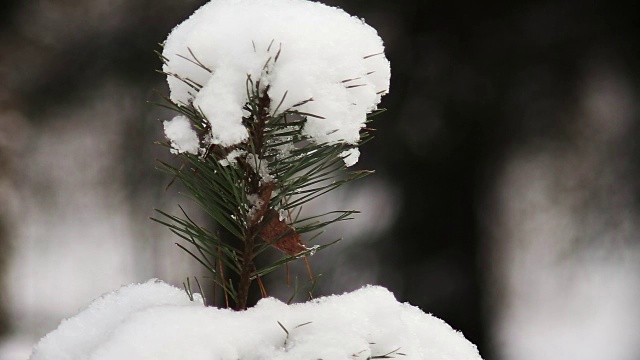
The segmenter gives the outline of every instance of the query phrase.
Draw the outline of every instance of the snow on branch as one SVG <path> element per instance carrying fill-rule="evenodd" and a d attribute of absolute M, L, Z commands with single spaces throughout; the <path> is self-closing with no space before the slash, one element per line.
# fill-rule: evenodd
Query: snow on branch
<path fill-rule="evenodd" d="M 375 29 L 340 9 L 304 0 L 217 0 L 204 5 L 187 20 L 176 27 L 167 38 L 162 55 L 165 61 L 163 71 L 168 74 L 171 101 L 177 104 L 193 105 L 209 123 L 208 142 L 226 147 L 245 141 L 249 136 L 249 130 L 242 124 L 243 108 L 247 102 L 247 79 L 258 82 L 272 101 L 272 117 L 288 111 L 304 115 L 307 119 L 304 129 L 307 136 L 319 143 L 340 143 L 357 144 L 368 113 L 375 110 L 383 95 L 389 91 L 390 65 L 384 54 L 384 46 Z M 181 138 L 191 142 L 193 135 L 166 133 L 176 151 L 190 151 L 192 143 L 180 144 Z M 358 159 L 355 151 L 350 153 L 347 161 L 352 165 Z"/>

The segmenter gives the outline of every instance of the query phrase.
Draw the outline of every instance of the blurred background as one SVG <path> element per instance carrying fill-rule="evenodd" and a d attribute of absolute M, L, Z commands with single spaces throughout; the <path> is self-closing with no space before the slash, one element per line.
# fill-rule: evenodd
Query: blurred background
<path fill-rule="evenodd" d="M 331 0 L 324 3 L 341 7 L 375 27 L 385 42 L 392 67 L 392 86 L 382 105 L 390 110 L 375 119 L 376 138 L 364 146 L 357 169 L 375 169 L 377 173 L 325 198 L 317 207 L 361 209 L 358 219 L 335 227 L 326 238 L 345 237 L 345 241 L 309 259 L 316 273 L 323 273 L 319 294 L 340 293 L 370 283 L 387 286 L 398 298 L 442 318 L 476 344 L 485 359 L 510 360 L 640 360 L 640 147 L 639 87 L 640 83 L 640 15 L 629 1 L 522 1 L 495 3 L 431 0 Z M 160 100 L 154 92 L 169 93 L 154 52 L 172 28 L 187 17 L 205 1 L 135 0 L 4 0 L 0 14 L 0 350 L 1 360 L 27 359 L 34 342 L 101 294 L 130 283 L 158 277 L 177 286 L 200 270 L 174 244 L 178 239 L 148 219 L 156 208 L 171 210 L 190 203 L 174 189 L 164 190 L 171 179 L 154 169 L 156 159 L 169 159 L 163 148 L 152 144 L 163 137 L 160 122 L 174 115 L 150 103 Z M 274 285 L 274 294 L 286 298 L 289 290 Z M 269 280 L 282 285 L 283 273 Z"/>

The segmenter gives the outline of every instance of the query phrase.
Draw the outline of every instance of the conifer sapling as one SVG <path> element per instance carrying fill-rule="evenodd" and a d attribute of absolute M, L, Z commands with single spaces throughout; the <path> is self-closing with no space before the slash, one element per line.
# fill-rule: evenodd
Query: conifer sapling
<path fill-rule="evenodd" d="M 332 243 L 311 246 L 310 239 L 326 225 L 351 218 L 355 210 L 341 210 L 301 217 L 301 208 L 308 202 L 351 181 L 367 175 L 369 171 L 345 172 L 345 168 L 356 163 L 359 155 L 358 146 L 369 137 L 367 114 L 378 113 L 377 105 L 389 88 L 390 70 L 382 42 L 374 29 L 338 9 L 302 0 L 270 1 L 238 1 L 215 1 L 206 5 L 172 31 L 163 46 L 161 57 L 171 92 L 165 104 L 179 115 L 164 123 L 167 147 L 182 160 L 174 165 L 163 163 L 163 168 L 182 182 L 193 199 L 224 231 L 216 231 L 197 224 L 185 213 L 175 216 L 162 211 L 160 221 L 193 246 L 189 248 L 179 245 L 206 268 L 211 278 L 238 310 L 247 308 L 250 285 L 263 276 L 292 260 L 308 256 Z M 257 259 L 270 248 L 283 252 L 282 260 L 259 267 Z M 301 10 L 314 14 L 308 18 L 298 16 Z"/>

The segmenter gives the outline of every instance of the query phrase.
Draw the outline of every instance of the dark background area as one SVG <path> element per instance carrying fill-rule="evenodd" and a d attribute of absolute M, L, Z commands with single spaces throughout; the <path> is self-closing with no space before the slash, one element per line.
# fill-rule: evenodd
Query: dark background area
<path fill-rule="evenodd" d="M 376 138 L 364 146 L 358 169 L 376 169 L 376 175 L 398 188 L 400 200 L 393 226 L 380 235 L 373 250 L 382 264 L 379 282 L 394 292 L 399 300 L 407 301 L 445 320 L 478 346 L 486 360 L 494 357 L 489 333 L 494 289 L 487 280 L 490 260 L 486 258 L 483 215 L 499 169 L 512 150 L 523 144 L 537 143 L 570 146 L 580 117 L 575 111 L 587 71 L 602 65 L 620 72 L 634 92 L 638 94 L 640 14 L 629 1 L 518 1 L 514 2 L 334 0 L 325 2 L 365 19 L 383 37 L 392 66 L 392 88 L 381 105 L 389 110 L 375 120 Z M 83 12 L 92 10 L 92 2 L 66 1 L 5 1 L 0 16 L 0 107 L 24 114 L 31 127 L 42 126 L 41 121 L 63 104 L 81 102 L 93 84 L 115 80 L 132 88 L 142 100 L 154 100 L 152 88 L 167 93 L 162 76 L 153 71 L 161 66 L 154 52 L 172 28 L 205 2 L 195 1 L 184 2 L 140 0 L 118 3 L 118 13 L 100 9 L 88 17 Z M 159 125 L 153 120 L 162 113 L 141 103 L 126 124 L 128 137 L 121 138 L 122 158 L 132 198 L 151 183 L 159 187 L 166 179 L 154 176 L 153 168 L 132 154 L 144 152 L 142 141 L 159 135 Z M 10 160 L 0 141 L 0 179 L 12 177 L 10 169 L 29 159 Z M 635 172 L 638 162 L 638 148 L 632 140 L 622 158 Z M 640 133 L 636 113 L 630 138 L 635 140 Z M 634 199 L 634 206 L 638 204 L 637 180 L 630 178 Z M 9 233 L 0 226 L 0 241 L 8 242 Z M 0 266 L 9 251 L 0 250 Z"/>

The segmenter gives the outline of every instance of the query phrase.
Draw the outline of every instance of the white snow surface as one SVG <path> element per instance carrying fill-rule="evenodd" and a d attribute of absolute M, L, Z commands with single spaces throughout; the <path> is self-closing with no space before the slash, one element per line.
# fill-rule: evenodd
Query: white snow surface
<path fill-rule="evenodd" d="M 247 75 L 254 81 L 260 80 L 262 89 L 269 84 L 268 94 L 271 99 L 271 111 L 275 115 L 289 109 L 316 115 L 323 118 L 309 116 L 304 131 L 318 143 L 357 143 L 368 112 L 375 110 L 383 94 L 388 93 L 390 81 L 390 65 L 384 54 L 384 45 L 376 30 L 340 9 L 305 0 L 213 0 L 200 8 L 188 19 L 172 30 L 164 45 L 163 55 L 168 61 L 163 70 L 199 84 L 195 89 L 173 76 L 168 76 L 171 100 L 180 103 L 191 103 L 201 110 L 212 126 L 210 142 L 224 146 L 237 144 L 247 139 L 248 132 L 241 122 L 243 105 L 247 102 Z M 293 106 L 308 99 L 314 99 L 301 106 Z"/>
<path fill-rule="evenodd" d="M 171 360 L 175 359 L 194 360 L 322 359 L 326 360 L 361 359 L 389 354 L 390 358 L 410 360 L 481 360 L 476 347 L 444 322 L 410 305 L 397 302 L 389 291 L 381 287 L 369 286 L 347 294 L 321 298 L 302 304 L 287 305 L 273 298 L 262 299 L 255 307 L 240 312 L 203 306 L 200 296 L 192 302 L 182 290 L 158 281 L 150 281 L 144 284 L 131 285 L 97 299 L 83 312 L 65 321 L 36 345 L 30 360 L 116 360 L 128 359 Z"/>
<path fill-rule="evenodd" d="M 199 148 L 199 140 L 197 135 L 193 129 L 190 120 L 184 116 L 175 116 L 172 120 L 163 122 L 166 137 L 170 140 L 172 149 L 171 150 L 172 153 L 179 153 L 188 152 L 194 154 L 198 154 Z"/>
<path fill-rule="evenodd" d="M 346 166 L 349 167 L 354 165 L 358 160 L 360 155 L 360 151 L 356 148 L 353 148 L 348 150 L 341 153 L 340 156 L 342 156 Z"/>

